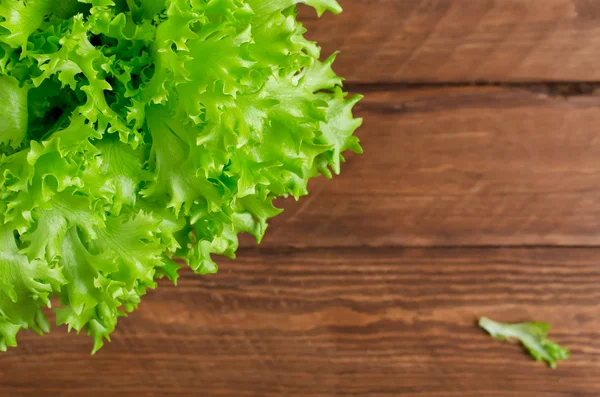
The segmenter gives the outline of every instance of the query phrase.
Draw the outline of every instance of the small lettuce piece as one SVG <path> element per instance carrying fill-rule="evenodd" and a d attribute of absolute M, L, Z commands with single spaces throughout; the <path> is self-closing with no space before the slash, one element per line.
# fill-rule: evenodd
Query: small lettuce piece
<path fill-rule="evenodd" d="M 479 326 L 488 332 L 494 338 L 501 341 L 508 340 L 519 340 L 532 356 L 538 361 L 546 361 L 551 368 L 556 368 L 557 361 L 569 359 L 569 351 L 548 339 L 547 336 L 551 328 L 550 324 L 542 322 L 529 322 L 513 324 L 509 324 L 496 322 L 486 317 L 482 317 L 479 321 Z"/>
<path fill-rule="evenodd" d="M 335 54 L 321 62 L 320 47 L 304 38 L 305 29 L 296 17 L 298 3 L 306 3 L 317 11 L 338 13 L 342 10 L 335 0 L 0 0 L 0 351 L 15 345 L 18 332 L 26 327 L 40 333 L 50 331 L 42 310 L 55 298 L 57 323 L 91 336 L 95 353 L 115 330 L 119 318 L 136 309 L 144 295 L 163 276 L 175 282 L 183 263 L 200 275 L 218 271 L 215 255 L 235 256 L 239 233 L 249 233 L 261 242 L 271 218 L 282 212 L 272 204 L 279 197 L 307 195 L 309 178 L 339 174 L 345 151 L 362 152 L 354 133 L 362 121 L 352 116 L 352 108 L 362 97 L 347 95 L 332 68 Z"/>

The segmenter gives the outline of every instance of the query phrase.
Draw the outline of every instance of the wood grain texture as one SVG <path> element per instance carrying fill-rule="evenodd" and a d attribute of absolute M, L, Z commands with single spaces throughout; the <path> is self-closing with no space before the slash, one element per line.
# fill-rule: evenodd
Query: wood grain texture
<path fill-rule="evenodd" d="M 242 250 L 237 261 L 222 261 L 219 275 L 200 278 L 185 272 L 177 289 L 165 283 L 146 297 L 138 311 L 121 321 L 111 343 L 92 359 L 90 339 L 64 334 L 64 327 L 43 338 L 27 333 L 20 339 L 20 347 L 0 356 L 0 395 L 13 397 L 46 396 L 286 396 L 375 396 L 514 397 L 518 396 L 589 397 L 600 395 L 600 320 L 598 316 L 600 296 L 600 249 L 467 249 L 398 249 L 294 250 L 272 251 Z M 480 315 L 506 321 L 539 319 L 555 323 L 552 338 L 572 349 L 572 359 L 551 370 L 529 358 L 519 346 L 495 342 L 473 324 Z"/>
<path fill-rule="evenodd" d="M 321 44 L 326 54 L 341 49 L 336 70 L 352 82 L 424 81 L 428 82 L 495 81 L 503 82 L 564 80 L 569 81 L 600 80 L 600 69 L 596 64 L 600 51 L 600 2 L 592 0 L 343 0 L 344 13 L 338 16 L 328 15 L 319 21 L 312 10 L 302 9 L 302 16 L 309 31 L 308 36 Z"/>
<path fill-rule="evenodd" d="M 323 178 L 314 180 L 310 187 L 311 194 L 297 202 L 291 199 L 279 203 L 286 211 L 272 221 L 263 243 L 266 247 L 397 246 L 581 245 L 592 246 L 600 244 L 600 136 L 597 129 L 600 124 L 600 95 L 590 95 L 566 98 L 544 95 L 529 90 L 498 87 L 448 88 L 370 92 L 356 112 L 365 119 L 363 128 L 357 132 L 366 153 L 361 156 L 349 155 L 341 175 L 330 181 Z M 255 245 L 254 241 L 244 238 L 244 246 Z"/>

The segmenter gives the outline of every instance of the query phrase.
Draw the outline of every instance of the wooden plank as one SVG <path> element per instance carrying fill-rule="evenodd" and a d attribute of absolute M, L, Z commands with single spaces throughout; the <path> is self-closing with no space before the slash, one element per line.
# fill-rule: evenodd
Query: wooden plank
<path fill-rule="evenodd" d="M 342 246 L 396 246 L 583 245 L 600 245 L 600 132 L 600 95 L 592 95 L 567 98 L 543 95 L 529 90 L 497 87 L 449 88 L 369 92 L 356 113 L 365 118 L 364 127 L 358 132 L 366 153 L 361 156 L 349 155 L 341 175 L 331 181 L 322 178 L 314 180 L 310 187 L 311 195 L 296 202 L 291 199 L 279 202 L 287 211 L 272 220 L 263 244 L 267 246 L 323 247 Z M 244 246 L 256 245 L 254 241 L 244 238 Z"/>
<path fill-rule="evenodd" d="M 600 81 L 600 69 L 596 64 L 600 51 L 600 2 L 586 0 L 345 0 L 340 2 L 346 11 L 339 16 L 327 15 L 318 22 L 312 10 L 303 7 L 301 15 L 309 31 L 308 37 L 321 43 L 326 54 L 341 50 L 336 70 L 352 82 L 415 82 L 498 81 L 503 82 L 526 81 Z"/>
<path fill-rule="evenodd" d="M 145 297 L 140 310 L 121 320 L 112 342 L 95 357 L 89 357 L 90 340 L 65 334 L 62 328 L 43 338 L 28 333 L 20 339 L 20 347 L 0 355 L 0 394 L 13 397 L 36 396 L 196 396 L 321 396 L 502 397 L 531 396 L 560 397 L 597 397 L 600 393 L 600 319 L 598 315 L 600 298 L 600 249 L 407 249 L 271 251 L 265 252 L 244 250 L 237 261 L 223 261 L 219 275 L 200 278 L 185 272 L 177 289 L 165 283 Z M 506 321 L 541 320 L 553 322 L 552 339 L 572 349 L 572 358 L 554 371 L 530 359 L 519 346 L 497 343 L 475 326 L 475 319 L 483 315 Z"/>

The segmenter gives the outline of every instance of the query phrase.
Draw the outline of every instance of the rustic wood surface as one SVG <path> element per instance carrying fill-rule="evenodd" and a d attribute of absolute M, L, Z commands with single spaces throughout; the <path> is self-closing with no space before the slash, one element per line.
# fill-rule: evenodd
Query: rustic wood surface
<path fill-rule="evenodd" d="M 600 49 L 600 2 L 593 0 L 345 0 L 340 2 L 345 12 L 338 16 L 326 15 L 319 21 L 312 10 L 301 9 L 311 38 L 317 39 L 323 46 L 325 53 L 342 50 L 337 69 L 350 81 L 372 82 L 409 81 L 443 82 L 474 81 L 592 81 L 600 80 L 600 70 L 595 63 Z"/>
<path fill-rule="evenodd" d="M 222 270 L 217 276 L 200 278 L 185 272 L 177 288 L 164 283 L 147 297 L 139 310 L 121 322 L 111 344 L 95 357 L 89 357 L 89 340 L 56 332 L 41 339 L 33 334 L 22 338 L 20 348 L 1 357 L 0 385 L 5 396 L 39 396 L 42 389 L 49 395 L 72 396 L 125 396 L 391 396 L 512 397 L 516 396 L 593 397 L 599 396 L 600 311 L 600 250 L 552 248 L 538 249 L 451 249 L 351 248 L 345 249 L 271 250 L 242 250 L 237 261 L 222 261 Z M 553 339 L 572 348 L 573 358 L 553 371 L 527 357 L 519 346 L 495 342 L 473 324 L 482 314 L 512 322 L 540 318 L 554 322 Z"/>
<path fill-rule="evenodd" d="M 354 246 L 558 245 L 600 246 L 600 133 L 595 126 L 600 126 L 600 94 L 573 97 L 551 96 L 533 89 L 502 87 L 447 87 L 368 92 L 357 113 L 364 118 L 364 128 L 358 132 L 366 154 L 361 156 L 349 155 L 341 176 L 330 181 L 324 178 L 313 180 L 310 196 L 297 202 L 292 199 L 281 201 L 286 212 L 271 221 L 271 229 L 263 241 L 266 246 L 325 247 Z M 250 239 L 243 239 L 246 246 L 256 244 Z"/>
<path fill-rule="evenodd" d="M 220 274 L 202 278 L 185 271 L 177 288 L 165 282 L 145 297 L 138 311 L 121 320 L 112 342 L 92 358 L 90 340 L 59 327 L 43 338 L 24 332 L 19 347 L 0 354 L 0 397 L 66 396 L 196 396 L 243 397 L 247 396 L 490 397 L 596 397 L 600 395 L 600 95 L 594 91 L 600 78 L 600 2 L 591 0 L 341 0 L 346 13 L 319 21 L 304 7 L 301 12 L 312 37 L 323 44 L 325 54 L 341 48 L 336 70 L 348 78 L 350 90 L 367 94 L 356 112 L 366 120 L 358 134 L 366 151 L 362 156 L 349 155 L 341 176 L 329 181 L 320 178 L 311 183 L 311 195 L 298 202 L 281 200 L 285 213 L 273 220 L 261 248 L 245 237 L 237 261 L 220 259 Z M 474 324 L 482 314 L 504 322 L 536 320 L 553 322 L 552 339 L 572 349 L 572 358 L 554 370 L 532 360 L 520 346 L 495 342 Z M 465 85 L 474 81 L 498 84 Z"/>

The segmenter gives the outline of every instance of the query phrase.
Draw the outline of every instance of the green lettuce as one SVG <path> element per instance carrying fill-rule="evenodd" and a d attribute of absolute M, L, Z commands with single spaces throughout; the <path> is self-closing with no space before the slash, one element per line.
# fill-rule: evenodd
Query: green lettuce
<path fill-rule="evenodd" d="M 546 361 L 551 368 L 556 368 L 558 361 L 569 359 L 570 351 L 546 338 L 552 326 L 548 323 L 540 322 L 529 322 L 513 324 L 502 323 L 494 321 L 486 317 L 482 317 L 478 322 L 479 326 L 489 333 L 495 339 L 502 341 L 511 341 L 515 340 L 520 341 L 527 350 L 536 361 Z"/>
<path fill-rule="evenodd" d="M 335 0 L 1 0 L 0 13 L 0 351 L 16 344 L 17 333 L 24 328 L 41 333 L 50 330 L 43 309 L 55 301 L 57 322 L 93 336 L 95 353 L 115 329 L 118 318 L 135 309 L 143 295 L 163 276 L 175 281 L 182 262 L 201 275 L 218 271 L 213 255 L 235 256 L 239 232 L 251 233 L 260 243 L 270 218 L 282 212 L 272 204 L 275 198 L 306 195 L 309 178 L 339 173 L 344 151 L 362 152 L 354 132 L 362 122 L 352 117 L 352 108 L 360 96 L 348 97 L 341 88 L 342 80 L 331 69 L 336 54 L 321 62 L 319 46 L 304 38 L 305 30 L 296 18 L 296 3 L 306 3 L 319 13 L 342 11 Z"/>

